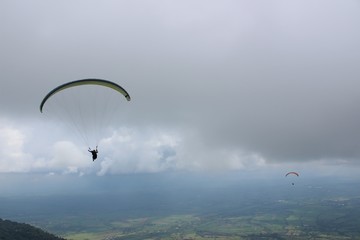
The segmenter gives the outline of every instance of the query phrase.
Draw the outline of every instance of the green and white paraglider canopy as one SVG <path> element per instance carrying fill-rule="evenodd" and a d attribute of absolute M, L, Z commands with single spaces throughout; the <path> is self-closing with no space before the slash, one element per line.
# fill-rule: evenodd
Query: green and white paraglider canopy
<path fill-rule="evenodd" d="M 59 86 L 55 88 L 46 95 L 42 101 L 40 105 L 40 112 L 43 112 L 43 107 L 47 100 L 53 95 L 68 88 L 80 86 L 85 85 L 97 85 L 107 87 L 119 92 L 119 93 L 123 94 L 128 101 L 132 100 L 131 99 L 130 96 L 124 88 L 123 88 L 119 85 L 113 82 L 107 80 L 99 79 L 83 79 L 81 80 L 77 80 L 66 83 Z"/>
<path fill-rule="evenodd" d="M 68 82 L 58 86 L 53 89 L 45 95 L 40 104 L 40 112 L 45 114 L 49 117 L 52 117 L 54 122 L 64 125 L 67 130 L 81 138 L 85 144 L 92 148 L 98 145 L 100 139 L 104 137 L 105 130 L 116 120 L 115 124 L 121 124 L 126 115 L 126 107 L 121 99 L 131 100 L 129 93 L 117 83 L 102 79 L 91 78 L 78 80 Z"/>

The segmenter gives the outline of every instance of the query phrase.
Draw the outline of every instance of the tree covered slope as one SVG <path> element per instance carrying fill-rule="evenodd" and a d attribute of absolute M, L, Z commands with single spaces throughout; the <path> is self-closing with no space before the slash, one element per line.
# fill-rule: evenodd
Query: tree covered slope
<path fill-rule="evenodd" d="M 33 239 L 40 240 L 63 240 L 63 238 L 56 237 L 55 235 L 46 232 L 40 229 L 24 223 L 19 223 L 7 220 L 4 220 L 0 219 L 0 240 L 29 240 Z"/>

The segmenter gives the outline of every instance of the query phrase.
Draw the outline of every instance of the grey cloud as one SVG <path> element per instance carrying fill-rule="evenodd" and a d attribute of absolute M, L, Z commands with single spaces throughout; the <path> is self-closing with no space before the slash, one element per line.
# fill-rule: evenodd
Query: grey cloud
<path fill-rule="evenodd" d="M 38 116 L 38 105 L 43 95 L 52 88 L 66 81 L 88 77 L 98 77 L 114 80 L 125 86 L 132 96 L 131 108 L 126 109 L 127 118 L 131 127 L 148 126 L 196 130 L 208 148 L 239 149 L 260 154 L 266 159 L 274 161 L 288 161 L 333 158 L 357 159 L 360 155 L 359 145 L 360 139 L 358 105 L 360 101 L 359 71 L 360 50 L 359 5 L 357 1 L 221 1 L 183 1 L 179 2 L 155 1 L 111 1 L 104 3 L 92 1 L 81 1 L 52 5 L 44 1 L 35 1 L 20 4 L 16 1 L 2 1 L 0 11 L 5 21 L 1 21 L 0 28 L 5 35 L 0 48 L 4 54 L 0 58 L 3 86 L 0 98 L 2 114 L 11 114 L 17 117 Z"/>

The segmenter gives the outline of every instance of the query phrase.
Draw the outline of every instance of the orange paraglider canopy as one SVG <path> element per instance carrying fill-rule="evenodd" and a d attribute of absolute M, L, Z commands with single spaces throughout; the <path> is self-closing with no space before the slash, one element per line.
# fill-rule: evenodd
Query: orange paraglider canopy
<path fill-rule="evenodd" d="M 284 176 L 287 176 L 291 174 L 298 176 L 300 175 L 296 172 L 289 172 Z"/>

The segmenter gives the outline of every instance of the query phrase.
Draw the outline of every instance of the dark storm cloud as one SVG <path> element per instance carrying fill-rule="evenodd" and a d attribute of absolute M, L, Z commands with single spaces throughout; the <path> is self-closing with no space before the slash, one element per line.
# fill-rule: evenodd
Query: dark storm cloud
<path fill-rule="evenodd" d="M 360 56 L 360 8 L 357 1 L 176 1 L 109 1 L 105 2 L 87 1 L 56 2 L 38 1 L 1 1 L 1 37 L 1 77 L 3 85 L 0 98 L 2 114 L 38 116 L 38 105 L 43 95 L 52 88 L 66 81 L 89 77 L 96 77 L 114 80 L 125 86 L 132 96 L 132 109 L 126 109 L 130 126 L 161 126 L 165 128 L 194 129 L 199 133 L 201 141 L 209 148 L 239 149 L 260 154 L 267 159 L 292 161 L 307 159 L 340 158 L 355 159 L 360 156 L 359 106 L 360 100 L 359 64 Z"/>

